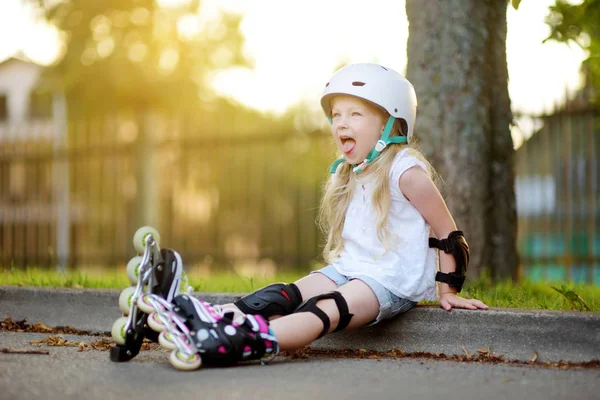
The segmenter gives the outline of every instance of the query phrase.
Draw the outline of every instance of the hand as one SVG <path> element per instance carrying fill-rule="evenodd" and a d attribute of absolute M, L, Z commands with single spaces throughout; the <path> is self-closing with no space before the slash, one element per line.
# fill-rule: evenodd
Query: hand
<path fill-rule="evenodd" d="M 440 306 L 447 311 L 450 311 L 453 307 L 456 308 L 470 309 L 472 310 L 481 309 L 486 310 L 490 308 L 485 304 L 479 300 L 475 299 L 467 299 L 460 297 L 453 293 L 445 293 L 440 296 Z"/>

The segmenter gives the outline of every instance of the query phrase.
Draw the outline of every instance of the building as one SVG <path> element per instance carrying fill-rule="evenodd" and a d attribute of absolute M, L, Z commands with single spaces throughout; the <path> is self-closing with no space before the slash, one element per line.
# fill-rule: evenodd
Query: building
<path fill-rule="evenodd" d="M 51 116 L 51 104 L 48 100 L 45 105 L 42 105 L 44 96 L 37 93 L 36 89 L 44 67 L 33 62 L 22 56 L 14 56 L 0 62 L 0 123 L 7 124 L 16 124 L 25 122 L 31 120 L 49 119 Z M 50 96 L 45 96 L 47 100 Z"/>

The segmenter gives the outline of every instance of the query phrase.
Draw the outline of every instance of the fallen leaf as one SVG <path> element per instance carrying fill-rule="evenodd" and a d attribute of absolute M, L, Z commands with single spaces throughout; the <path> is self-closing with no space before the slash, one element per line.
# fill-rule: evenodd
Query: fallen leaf
<path fill-rule="evenodd" d="M 50 354 L 49 351 L 45 350 L 31 350 L 25 349 L 19 350 L 21 349 L 16 349 L 0 348 L 0 353 L 17 354 L 39 354 L 46 355 Z"/>
<path fill-rule="evenodd" d="M 462 348 L 467 358 L 469 359 L 471 358 L 471 354 L 468 351 L 464 345 L 462 345 Z"/>

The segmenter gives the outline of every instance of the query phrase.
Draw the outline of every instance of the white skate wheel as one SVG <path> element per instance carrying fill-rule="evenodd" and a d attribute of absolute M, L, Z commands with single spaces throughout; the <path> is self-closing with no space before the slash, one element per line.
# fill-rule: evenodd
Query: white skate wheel
<path fill-rule="evenodd" d="M 135 287 L 131 286 L 123 290 L 119 296 L 119 301 L 118 299 L 120 309 L 124 315 L 129 315 L 130 310 L 134 293 L 135 293 Z"/>
<path fill-rule="evenodd" d="M 143 312 L 147 313 L 148 314 L 157 312 L 154 308 L 149 300 L 149 299 L 151 295 L 147 294 L 145 294 L 138 298 L 137 303 L 138 308 Z M 161 310 L 163 310 L 163 307 L 161 307 Z"/>
<path fill-rule="evenodd" d="M 154 312 L 148 316 L 147 321 L 148 326 L 153 330 L 157 332 L 161 332 L 165 331 L 167 327 L 166 326 L 159 318 L 158 314 Z"/>
<path fill-rule="evenodd" d="M 161 346 L 162 347 L 168 350 L 175 350 L 177 347 L 173 339 L 172 340 L 172 335 L 168 331 L 164 331 L 159 334 L 158 341 Z"/>
<path fill-rule="evenodd" d="M 134 285 L 137 284 L 139 276 L 139 268 L 140 268 L 143 257 L 139 256 L 134 256 L 127 264 L 126 271 L 128 279 L 129 279 L 130 283 Z"/>
<path fill-rule="evenodd" d="M 152 235 L 156 242 L 157 246 L 160 246 L 160 236 L 158 232 L 155 228 L 148 226 L 143 226 L 136 231 L 133 238 L 133 244 L 135 249 L 139 255 L 143 254 L 145 249 L 145 240 L 148 235 Z"/>
<path fill-rule="evenodd" d="M 169 358 L 171 363 L 176 369 L 189 371 L 197 369 L 202 365 L 201 357 L 197 353 L 188 358 L 182 354 L 179 350 L 173 350 L 171 353 Z"/>
<path fill-rule="evenodd" d="M 125 325 L 127 324 L 128 318 L 126 317 L 120 317 L 114 322 L 111 330 L 111 334 L 113 339 L 117 345 L 121 345 L 125 344 Z"/>

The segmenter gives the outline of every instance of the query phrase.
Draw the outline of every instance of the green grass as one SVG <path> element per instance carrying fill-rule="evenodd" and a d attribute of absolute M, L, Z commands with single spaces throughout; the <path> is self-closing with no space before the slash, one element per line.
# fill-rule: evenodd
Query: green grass
<path fill-rule="evenodd" d="M 25 269 L 16 269 L 0 268 L 0 285 L 19 286 L 76 288 L 119 289 L 127 287 L 130 283 L 124 271 L 120 270 L 116 271 L 89 272 L 71 271 L 61 273 L 55 270 L 48 270 L 30 267 Z M 196 291 L 246 293 L 275 282 L 292 282 L 303 276 L 302 272 L 293 273 L 281 273 L 274 277 L 246 277 L 233 273 L 212 274 L 208 276 L 202 276 L 198 274 L 188 274 L 189 283 Z"/>
<path fill-rule="evenodd" d="M 567 284 L 561 289 L 562 282 L 532 282 L 526 281 L 518 283 L 506 282 L 493 285 L 487 279 L 468 283 L 460 294 L 465 297 L 480 299 L 491 307 L 560 310 L 583 310 L 600 311 L 600 286 L 577 284 Z M 124 271 L 82 272 L 73 271 L 62 273 L 35 268 L 19 269 L 6 269 L 0 269 L 0 285 L 73 288 L 119 289 L 128 286 L 129 282 Z M 195 291 L 247 293 L 274 282 L 292 282 L 303 276 L 302 272 L 279 273 L 274 277 L 245 277 L 232 273 L 212 274 L 208 276 L 193 274 L 188 277 Z M 567 289 L 572 291 L 581 298 L 580 302 L 561 294 L 554 287 L 560 290 Z"/>
<path fill-rule="evenodd" d="M 526 281 L 515 283 L 508 281 L 493 285 L 486 282 L 479 281 L 466 285 L 463 296 L 478 299 L 493 307 L 512 308 L 544 309 L 553 310 L 585 310 L 584 304 L 592 311 L 600 312 L 600 287 L 588 284 L 578 284 L 558 282 L 534 282 Z M 562 285 L 579 295 L 583 302 L 573 302 L 563 295 L 556 291 L 553 287 L 560 289 Z"/>

